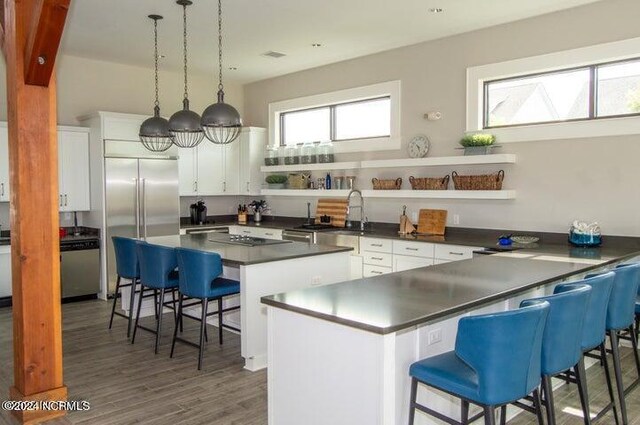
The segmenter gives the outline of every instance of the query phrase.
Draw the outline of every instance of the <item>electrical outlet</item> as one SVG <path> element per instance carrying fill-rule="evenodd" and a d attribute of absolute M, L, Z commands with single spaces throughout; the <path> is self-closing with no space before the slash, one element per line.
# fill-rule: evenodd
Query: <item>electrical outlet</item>
<path fill-rule="evenodd" d="M 311 280 L 311 285 L 316 286 L 321 284 L 321 276 L 313 276 Z"/>
<path fill-rule="evenodd" d="M 428 333 L 428 345 L 432 345 L 438 343 L 442 341 L 442 330 L 443 329 L 440 328 L 432 330 Z"/>
<path fill-rule="evenodd" d="M 413 223 L 417 223 L 418 219 L 418 213 L 416 212 L 412 212 L 411 215 L 411 220 Z"/>
<path fill-rule="evenodd" d="M 457 225 L 460 224 L 460 215 L 458 214 L 454 214 L 453 217 L 453 224 Z"/>

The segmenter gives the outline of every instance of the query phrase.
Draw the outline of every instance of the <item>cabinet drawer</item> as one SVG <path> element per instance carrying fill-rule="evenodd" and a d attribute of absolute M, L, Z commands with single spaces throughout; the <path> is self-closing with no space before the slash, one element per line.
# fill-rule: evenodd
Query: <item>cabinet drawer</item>
<path fill-rule="evenodd" d="M 280 229 L 265 228 L 261 228 L 259 229 L 255 229 L 260 238 L 261 237 L 267 239 L 271 239 L 282 240 L 282 230 Z"/>
<path fill-rule="evenodd" d="M 389 267 L 383 267 L 365 264 L 363 267 L 363 277 L 372 277 L 387 274 L 392 272 L 392 269 Z"/>
<path fill-rule="evenodd" d="M 373 238 L 363 237 L 361 240 L 361 249 L 364 251 L 372 251 L 377 252 L 392 253 L 392 240 L 388 239 Z"/>
<path fill-rule="evenodd" d="M 437 244 L 435 247 L 435 258 L 454 261 L 458 260 L 469 259 L 473 257 L 473 251 L 481 248 L 475 247 L 453 245 Z"/>
<path fill-rule="evenodd" d="M 364 255 L 364 264 L 380 266 L 385 267 L 392 267 L 392 256 L 391 254 L 375 252 L 365 251 L 363 257 Z"/>
<path fill-rule="evenodd" d="M 425 267 L 434 265 L 434 261 L 433 258 L 413 257 L 412 256 L 396 255 L 394 254 L 393 258 L 394 260 L 394 266 L 393 268 L 394 272 L 398 272 L 412 269 Z"/>
<path fill-rule="evenodd" d="M 403 255 L 427 258 L 434 258 L 434 244 L 430 243 L 419 242 L 397 241 L 393 241 L 393 254 L 398 255 Z"/>
<path fill-rule="evenodd" d="M 235 234 L 246 236 L 257 237 L 261 237 L 260 233 L 258 232 L 262 229 L 253 228 L 245 226 L 238 226 L 233 230 L 236 230 Z"/>

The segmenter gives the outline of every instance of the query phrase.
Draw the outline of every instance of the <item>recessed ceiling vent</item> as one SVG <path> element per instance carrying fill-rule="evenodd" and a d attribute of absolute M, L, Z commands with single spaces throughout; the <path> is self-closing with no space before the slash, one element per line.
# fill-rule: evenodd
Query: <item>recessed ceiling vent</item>
<path fill-rule="evenodd" d="M 269 51 L 267 52 L 262 54 L 262 56 L 274 58 L 277 59 L 286 56 L 286 54 L 279 52 L 273 51 Z"/>

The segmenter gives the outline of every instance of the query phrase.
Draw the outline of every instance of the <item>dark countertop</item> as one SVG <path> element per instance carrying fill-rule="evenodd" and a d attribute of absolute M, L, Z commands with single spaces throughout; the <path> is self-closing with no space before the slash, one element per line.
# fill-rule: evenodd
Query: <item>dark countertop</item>
<path fill-rule="evenodd" d="M 588 258 L 572 258 L 571 248 L 559 246 L 498 254 L 384 275 L 263 297 L 262 303 L 379 334 L 386 334 L 462 312 L 468 309 L 507 298 L 521 292 L 608 264 L 627 259 L 640 254 L 639 249 L 611 248 L 606 254 L 599 250 L 597 260 L 593 255 Z"/>
<path fill-rule="evenodd" d="M 60 244 L 82 241 L 91 241 L 100 240 L 99 229 L 81 226 L 79 226 L 78 230 L 80 234 L 78 235 L 73 235 L 73 227 L 66 227 L 67 231 L 67 236 L 60 238 Z M 0 246 L 7 245 L 11 245 L 10 231 L 2 231 L 0 235 Z"/>
<path fill-rule="evenodd" d="M 163 236 L 146 238 L 147 242 L 170 247 L 181 247 L 219 253 L 223 259 L 223 264 L 235 266 L 242 265 L 248 265 L 306 257 L 327 254 L 351 251 L 353 248 L 318 245 L 311 245 L 306 243 L 294 242 L 272 245 L 251 247 L 213 242 L 208 240 L 209 234 L 191 234 L 189 235 Z"/>

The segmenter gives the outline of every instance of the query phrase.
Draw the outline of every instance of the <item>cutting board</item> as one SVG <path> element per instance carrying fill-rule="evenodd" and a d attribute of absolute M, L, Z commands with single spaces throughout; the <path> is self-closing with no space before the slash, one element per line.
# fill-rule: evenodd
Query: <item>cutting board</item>
<path fill-rule="evenodd" d="M 317 205 L 315 217 L 315 224 L 321 224 L 320 217 L 324 215 L 330 216 L 331 220 L 330 224 L 335 227 L 344 227 L 346 222 L 348 205 L 348 200 L 344 199 L 331 199 L 319 199 Z"/>
<path fill-rule="evenodd" d="M 447 210 L 421 209 L 419 213 L 418 227 L 417 232 L 421 234 L 440 235 L 444 235 L 445 231 L 447 215 Z"/>

